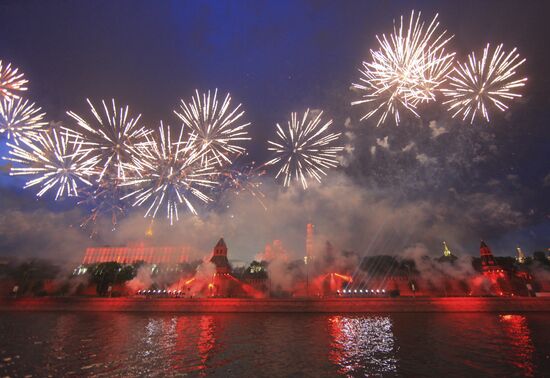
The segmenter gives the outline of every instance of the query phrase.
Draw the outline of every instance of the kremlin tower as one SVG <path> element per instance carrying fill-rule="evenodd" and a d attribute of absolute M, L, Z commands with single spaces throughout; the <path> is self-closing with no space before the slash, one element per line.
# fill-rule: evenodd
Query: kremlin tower
<path fill-rule="evenodd" d="M 306 227 L 306 255 L 304 256 L 304 260 L 306 271 L 306 296 L 309 296 L 309 265 L 311 264 L 314 253 L 314 226 L 312 223 L 308 223 Z"/>
<path fill-rule="evenodd" d="M 231 273 L 231 268 L 227 256 L 228 249 L 225 242 L 223 238 L 220 238 L 214 248 L 212 256 L 210 260 L 216 267 L 216 273 L 220 274 Z"/>
<path fill-rule="evenodd" d="M 511 293 L 510 279 L 509 272 L 505 271 L 502 267 L 498 265 L 488 245 L 482 240 L 480 246 L 480 252 L 482 272 L 484 276 L 491 280 L 492 286 L 492 291 L 497 294 L 502 295 L 506 294 L 507 295 Z"/>
<path fill-rule="evenodd" d="M 220 238 L 213 250 L 210 262 L 214 264 L 216 268 L 216 272 L 213 276 L 211 282 L 208 286 L 209 296 L 226 297 L 231 296 L 235 293 L 236 279 L 232 276 L 231 271 L 232 270 L 227 257 L 228 252 L 228 248 L 223 238 Z"/>
<path fill-rule="evenodd" d="M 482 268 L 483 273 L 489 273 L 500 270 L 499 266 L 497 265 L 493 255 L 487 244 L 482 240 L 480 247 L 480 253 Z"/>

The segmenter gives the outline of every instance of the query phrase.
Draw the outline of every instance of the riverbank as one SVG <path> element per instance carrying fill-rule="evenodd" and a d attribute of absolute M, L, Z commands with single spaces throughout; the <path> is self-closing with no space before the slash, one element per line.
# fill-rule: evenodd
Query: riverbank
<path fill-rule="evenodd" d="M 374 298 L 280 299 L 211 298 L 184 299 L 180 298 L 149 298 L 135 297 L 111 298 L 54 297 L 36 298 L 0 299 L 0 311 L 108 311 L 135 312 L 179 312 L 186 313 L 209 312 L 246 312 L 333 313 L 337 312 L 376 313 L 425 312 L 550 312 L 550 298 L 488 297 L 459 297 L 437 298 L 426 297 Z"/>

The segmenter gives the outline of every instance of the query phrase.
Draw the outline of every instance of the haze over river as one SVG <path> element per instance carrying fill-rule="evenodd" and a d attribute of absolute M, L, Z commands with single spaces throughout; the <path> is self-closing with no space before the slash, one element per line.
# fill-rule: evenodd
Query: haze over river
<path fill-rule="evenodd" d="M 196 376 L 245 377 L 249 376 L 284 377 L 362 376 L 542 376 L 550 372 L 550 313 L 514 314 L 468 313 L 425 313 L 348 315 L 344 314 L 184 314 L 93 312 L 60 313 L 50 312 L 2 312 L 0 318 L 0 375 L 13 377 L 113 376 L 128 377 L 139 376 L 162 377 Z"/>

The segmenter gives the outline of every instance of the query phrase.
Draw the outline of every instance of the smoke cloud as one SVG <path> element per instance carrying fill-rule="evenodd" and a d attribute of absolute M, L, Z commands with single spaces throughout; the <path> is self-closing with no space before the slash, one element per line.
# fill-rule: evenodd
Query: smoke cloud
<path fill-rule="evenodd" d="M 126 283 L 126 286 L 133 292 L 137 292 L 138 290 L 149 289 L 154 282 L 152 276 L 151 268 L 148 266 L 142 266 L 138 268 L 138 269 L 135 277 L 131 280 Z"/>
<path fill-rule="evenodd" d="M 307 223 L 315 223 L 317 232 L 317 240 L 322 243 L 329 241 L 339 250 L 355 251 L 360 255 L 385 254 L 396 255 L 412 244 L 422 243 L 438 254 L 441 240 L 445 239 L 459 253 L 476 253 L 479 234 L 476 227 L 487 229 L 491 222 L 498 223 L 497 232 L 503 225 L 512 228 L 522 224 L 522 215 L 497 195 L 478 193 L 465 196 L 450 192 L 455 198 L 451 204 L 434 200 L 428 202 L 421 199 L 404 201 L 398 192 L 365 188 L 344 174 L 334 173 L 321 184 L 313 184 L 306 192 L 296 186 L 283 191 L 275 184 L 264 184 L 266 210 L 252 197 L 246 194 L 224 198 L 224 208 L 205 212 L 201 217 L 184 214 L 174 226 L 170 226 L 166 220 L 158 219 L 152 224 L 153 235 L 148 242 L 157 245 L 186 245 L 190 247 L 190 258 L 200 258 L 210 251 L 220 236 L 228 242 L 231 258 L 249 261 L 269 243 L 275 240 L 282 240 L 291 259 L 299 258 L 305 254 L 305 228 Z M 0 216 L 1 249 L 4 255 L 38 256 L 80 260 L 86 246 L 95 244 L 122 245 L 144 240 L 146 231 L 151 225 L 151 220 L 142 216 L 137 208 L 121 221 L 116 231 L 112 232 L 110 223 L 98 224 L 100 239 L 90 240 L 85 232 L 76 226 L 83 214 L 80 210 L 56 212 L 43 208 L 27 211 L 12 208 L 3 211 Z"/>
<path fill-rule="evenodd" d="M 244 192 L 239 195 L 225 194 L 213 208 L 202 210 L 199 217 L 181 213 L 179 222 L 170 227 L 165 219 L 159 218 L 152 223 L 153 235 L 147 242 L 156 245 L 187 245 L 190 249 L 190 259 L 200 259 L 211 251 L 218 238 L 224 237 L 228 243 L 230 258 L 249 261 L 274 240 L 282 240 L 290 260 L 301 258 L 305 252 L 305 228 L 307 223 L 315 223 L 319 243 L 330 241 L 337 251 L 353 251 L 360 256 L 384 254 L 397 255 L 421 242 L 432 255 L 440 254 L 442 239 L 446 240 L 456 254 L 477 255 L 479 239 L 489 240 L 496 254 L 510 254 L 497 241 L 504 235 L 532 224 L 545 214 L 545 209 L 525 209 L 526 189 L 517 174 L 508 172 L 496 177 L 484 177 L 481 172 L 494 166 L 506 150 L 497 129 L 463 127 L 444 117 L 432 117 L 426 126 L 420 121 L 405 121 L 397 128 L 370 128 L 347 119 L 344 123 L 349 154 L 345 157 L 345 167 L 331 171 L 321 184 L 313 182 L 305 192 L 296 184 L 285 190 L 265 176 L 263 188 L 267 210 L 253 197 Z M 23 193 L 2 187 L 0 210 L 0 254 L 7 255 L 47 257 L 79 261 L 87 245 L 123 245 L 144 240 L 146 231 L 151 225 L 151 219 L 142 217 L 143 209 L 130 209 L 114 231 L 109 219 L 104 219 L 97 224 L 98 236 L 90 240 L 88 231 L 78 228 L 86 209 L 75 208 L 73 199 L 53 204 L 46 198 L 36 200 L 30 190 Z M 542 244 L 545 240 L 540 232 L 530 238 Z M 514 188 L 513 194 L 501 190 L 506 185 Z M 535 249 L 536 245 L 524 245 L 524 250 Z M 505 178 L 514 175 L 514 181 Z"/>

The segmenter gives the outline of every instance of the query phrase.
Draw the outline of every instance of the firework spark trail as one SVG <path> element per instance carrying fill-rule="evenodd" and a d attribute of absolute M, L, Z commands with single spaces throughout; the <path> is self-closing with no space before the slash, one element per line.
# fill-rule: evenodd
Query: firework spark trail
<path fill-rule="evenodd" d="M 147 137 L 148 141 L 138 146 L 142 156 L 140 163 L 141 168 L 139 177 L 131 178 L 120 185 L 136 187 L 138 188 L 125 196 L 121 199 L 133 198 L 132 206 L 140 206 L 148 203 L 148 208 L 145 215 L 155 218 L 161 206 L 166 206 L 166 214 L 171 224 L 179 219 L 178 206 L 182 205 L 186 206 L 192 214 L 198 214 L 191 200 L 196 199 L 207 204 L 211 199 L 203 190 L 213 188 L 217 183 L 213 178 L 218 174 L 215 164 L 201 164 L 206 151 L 197 147 L 194 134 L 184 140 L 184 127 L 180 128 L 178 139 L 172 137 L 170 126 L 164 127 L 162 121 L 158 131 L 158 138 L 154 139 Z"/>
<path fill-rule="evenodd" d="M 256 167 L 254 161 L 250 164 L 246 164 L 240 167 L 239 168 L 235 161 L 232 166 L 224 169 L 220 173 L 220 183 L 219 187 L 222 192 L 229 190 L 233 192 L 237 195 L 244 192 L 251 194 L 260 204 L 266 211 L 267 209 L 264 200 L 266 196 L 261 189 L 262 183 L 260 179 L 266 172 L 263 166 Z"/>
<path fill-rule="evenodd" d="M 21 167 L 12 167 L 9 175 L 17 175 L 34 176 L 36 177 L 26 182 L 24 188 L 32 187 L 36 185 L 42 186 L 40 190 L 36 195 L 40 197 L 53 188 L 57 188 L 55 199 L 65 196 L 79 196 L 79 184 L 92 185 L 88 179 L 93 173 L 90 167 L 95 163 L 92 159 L 88 159 L 85 154 L 81 155 L 79 151 L 82 145 L 79 141 L 69 142 L 67 135 L 60 134 L 55 130 L 40 133 L 35 140 L 22 139 L 20 145 L 6 144 L 12 148 L 9 153 L 11 156 L 4 159 L 24 165 Z"/>
<path fill-rule="evenodd" d="M 48 122 L 42 121 L 46 113 L 40 113 L 41 107 L 35 107 L 35 104 L 21 98 L 13 100 L 7 99 L 0 101 L 0 133 L 5 133 L 8 140 L 13 140 L 17 146 L 21 140 L 34 139 L 38 137 L 39 133 Z"/>
<path fill-rule="evenodd" d="M 27 89 L 28 80 L 25 79 L 23 73 L 19 73 L 17 68 L 12 68 L 10 62 L 6 65 L 3 64 L 2 60 L 0 60 L 0 100 L 5 99 L 10 99 L 12 100 L 21 98 L 16 92 L 26 91 Z"/>
<path fill-rule="evenodd" d="M 118 224 L 118 219 L 124 216 L 127 210 L 127 203 L 120 198 L 125 194 L 124 188 L 120 187 L 120 180 L 115 178 L 104 178 L 97 183 L 94 187 L 88 188 L 81 192 L 80 196 L 82 200 L 78 202 L 78 205 L 90 208 L 90 212 L 88 216 L 84 218 L 80 226 L 85 229 L 88 225 L 93 225 L 90 237 L 96 234 L 95 226 L 99 218 L 103 215 L 109 215 L 111 219 L 112 230 L 114 231 Z"/>
<path fill-rule="evenodd" d="M 141 115 L 130 119 L 128 106 L 117 109 L 114 98 L 110 109 L 102 99 L 104 113 L 102 117 L 88 98 L 88 103 L 94 118 L 91 123 L 72 111 L 66 113 L 76 121 L 79 130 L 64 128 L 69 134 L 82 140 L 82 147 L 79 153 L 88 155 L 96 161 L 94 168 L 97 172 L 98 180 L 102 180 L 106 173 L 116 175 L 117 179 L 126 180 L 127 170 L 134 171 L 138 169 L 134 166 L 135 158 L 139 155 L 135 144 L 143 142 L 152 131 L 138 125 Z"/>
<path fill-rule="evenodd" d="M 464 121 L 469 117 L 472 124 L 478 115 L 489 122 L 489 110 L 492 105 L 502 112 L 509 108 L 505 102 L 522 96 L 514 90 L 525 85 L 527 78 L 516 79 L 516 69 L 526 61 L 521 59 L 515 48 L 507 54 L 503 49 L 502 43 L 492 52 L 488 43 L 479 61 L 473 51 L 468 57 L 468 62 L 459 64 L 449 76 L 449 88 L 443 89 L 443 94 L 450 99 L 444 102 L 448 106 L 453 118 L 461 114 Z"/>
<path fill-rule="evenodd" d="M 244 152 L 245 148 L 236 143 L 250 139 L 246 130 L 250 123 L 242 123 L 239 120 L 244 114 L 240 104 L 233 108 L 231 106 L 231 98 L 229 92 L 226 96 L 221 105 L 218 101 L 216 88 L 212 96 L 210 91 L 201 95 L 197 90 L 189 105 L 182 100 L 179 111 L 174 110 L 174 113 L 190 128 L 192 133 L 196 136 L 196 142 L 200 148 L 208 152 L 200 157 L 202 164 L 214 163 L 218 165 L 230 164 L 235 156 Z"/>
<path fill-rule="evenodd" d="M 428 26 L 421 19 L 420 11 L 416 18 L 413 10 L 407 28 L 401 15 L 399 29 L 395 24 L 393 33 L 388 36 L 376 37 L 380 46 L 379 50 L 371 50 L 372 62 L 363 62 L 363 69 L 359 70 L 361 74 L 360 83 L 352 84 L 353 88 L 363 92 L 363 99 L 352 102 L 352 105 L 372 103 L 372 108 L 360 120 L 365 120 L 378 114 L 377 127 L 385 122 L 388 116 L 393 115 L 396 124 L 400 124 L 400 111 L 408 111 L 418 117 L 416 109 L 420 103 L 434 101 L 436 91 L 445 81 L 447 75 L 452 68 L 455 53 L 446 53 L 445 47 L 452 37 L 445 37 L 446 31 L 438 32 L 439 23 L 436 15 Z"/>
<path fill-rule="evenodd" d="M 417 88 L 416 97 L 418 101 L 415 104 L 434 101 L 436 100 L 436 93 L 441 92 L 443 85 L 448 81 L 448 76 L 453 69 L 455 53 L 447 53 L 444 48 L 436 50 L 438 51 L 434 53 L 430 52 L 426 55 L 430 58 L 423 58 L 426 61 L 423 65 L 424 69 L 419 72 L 420 77 Z"/>
<path fill-rule="evenodd" d="M 283 129 L 278 123 L 277 130 L 278 141 L 269 141 L 269 150 L 274 152 L 275 157 L 266 163 L 266 165 L 280 165 L 275 178 L 282 176 L 284 186 L 289 186 L 293 178 L 300 181 L 304 189 L 308 188 L 307 177 L 313 178 L 319 182 L 328 169 L 338 165 L 337 154 L 342 151 L 343 147 L 333 145 L 339 138 L 341 133 L 327 133 L 328 129 L 332 124 L 332 120 L 323 123 L 321 119 L 323 112 L 319 112 L 318 116 L 312 117 L 308 108 L 301 119 L 298 119 L 297 113 L 292 113 L 287 129 Z"/>

